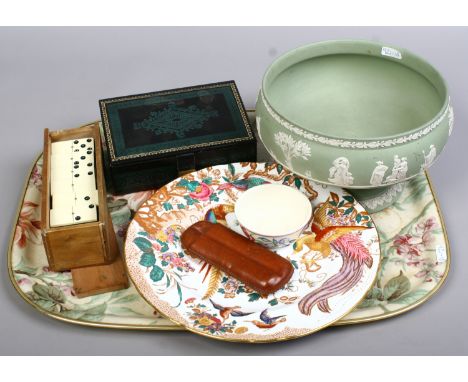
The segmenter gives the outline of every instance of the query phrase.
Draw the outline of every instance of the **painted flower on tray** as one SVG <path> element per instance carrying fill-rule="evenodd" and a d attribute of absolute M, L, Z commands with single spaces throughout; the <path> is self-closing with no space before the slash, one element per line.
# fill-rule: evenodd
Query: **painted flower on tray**
<path fill-rule="evenodd" d="M 417 224 L 411 232 L 403 235 L 398 235 L 393 241 L 393 248 L 395 248 L 398 255 L 402 256 L 408 260 L 407 265 L 419 266 L 420 262 L 419 258 L 424 252 L 427 247 L 433 242 L 433 231 L 438 225 L 433 217 L 428 218 L 428 219 Z"/>
<path fill-rule="evenodd" d="M 406 234 L 404 235 L 400 235 L 395 238 L 393 242 L 394 247 L 396 248 L 397 254 L 406 257 L 412 260 L 415 256 L 421 256 L 425 246 L 421 243 L 420 237 L 415 237 L 410 234 Z"/>
<path fill-rule="evenodd" d="M 38 162 L 34 167 L 32 171 L 31 176 L 29 182 L 29 184 L 34 186 L 35 187 L 40 191 L 41 191 L 42 185 L 42 162 L 40 163 Z"/>
<path fill-rule="evenodd" d="M 390 303 L 407 305 L 419 300 L 429 292 L 422 288 L 414 288 L 410 285 L 418 279 L 422 280 L 424 283 L 439 282 L 443 275 L 437 268 L 438 264 L 433 256 L 428 252 L 435 238 L 434 234 L 439 227 L 437 221 L 433 216 L 413 224 L 406 233 L 398 235 L 392 241 L 389 249 L 386 253 L 386 257 L 388 261 L 383 263 L 376 285 L 369 291 L 366 297 L 359 306 L 360 310 L 375 306 L 379 306 L 386 311 L 385 305 Z M 390 263 L 397 264 L 401 271 L 382 285 L 383 275 L 388 273 L 385 268 L 385 263 Z M 406 267 L 416 268 L 417 272 L 411 276 L 407 276 Z"/>
<path fill-rule="evenodd" d="M 14 242 L 21 248 L 25 248 L 27 241 L 31 241 L 35 244 L 41 244 L 40 227 L 40 221 L 35 219 L 35 212 L 38 204 L 29 201 L 25 201 L 19 217 L 15 233 Z"/>
<path fill-rule="evenodd" d="M 424 283 L 425 282 L 439 281 L 442 277 L 442 274 L 435 269 L 438 264 L 428 259 L 426 259 L 420 263 L 420 266 L 421 270 L 414 275 L 417 278 L 424 279 Z"/>
<path fill-rule="evenodd" d="M 210 197 L 213 192 L 212 188 L 210 186 L 203 182 L 201 182 L 194 192 L 189 192 L 190 197 L 203 201 L 209 200 Z"/>
<path fill-rule="evenodd" d="M 32 285 L 32 282 L 30 278 L 19 278 L 21 279 L 17 279 L 17 284 L 21 287 L 26 287 Z"/>
<path fill-rule="evenodd" d="M 120 238 L 125 238 L 129 223 L 124 226 L 118 227 L 118 229 L 116 231 L 116 235 Z M 114 225 L 114 229 L 116 228 Z"/>
<path fill-rule="evenodd" d="M 433 232 L 437 227 L 438 229 L 436 221 L 434 217 L 430 217 L 425 221 L 418 223 L 416 227 L 416 232 L 421 234 L 422 242 L 425 246 L 431 244 L 434 238 L 433 237 Z"/>

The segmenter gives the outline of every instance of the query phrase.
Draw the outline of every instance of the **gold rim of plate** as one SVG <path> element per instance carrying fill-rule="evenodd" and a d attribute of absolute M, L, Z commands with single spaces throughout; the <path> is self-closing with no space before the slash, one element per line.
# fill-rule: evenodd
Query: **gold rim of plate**
<path fill-rule="evenodd" d="M 188 329 L 179 325 L 160 325 L 156 326 L 152 325 L 136 324 L 118 324 L 86 321 L 64 317 L 58 314 L 50 312 L 31 302 L 17 284 L 14 275 L 12 264 L 12 251 L 15 233 L 24 199 L 32 172 L 42 153 L 38 153 L 24 181 L 23 187 L 14 218 L 9 240 L 7 256 L 7 266 L 10 281 L 17 292 L 26 303 L 45 315 L 64 322 L 85 326 L 102 328 L 135 330 L 168 331 L 184 331 Z M 432 290 L 421 299 L 413 303 L 396 310 L 368 317 L 354 319 L 341 321 L 336 321 L 330 326 L 339 326 L 366 323 L 378 321 L 400 315 L 417 307 L 430 299 L 442 286 L 445 282 L 451 266 L 451 256 L 450 245 L 443 215 L 441 211 L 439 202 L 434 190 L 433 184 L 427 171 L 424 172 L 429 185 L 436 207 L 441 222 L 447 254 L 447 265 L 444 273 L 440 280 Z M 135 288 L 145 301 L 149 303 L 142 295 L 137 286 L 135 284 Z M 247 112 L 252 112 L 252 110 L 247 110 Z M 85 126 L 90 123 L 81 125 Z"/>

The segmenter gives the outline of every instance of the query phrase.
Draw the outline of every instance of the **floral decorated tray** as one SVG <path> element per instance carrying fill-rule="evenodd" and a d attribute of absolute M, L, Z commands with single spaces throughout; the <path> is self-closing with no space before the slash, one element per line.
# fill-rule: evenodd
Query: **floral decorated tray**
<path fill-rule="evenodd" d="M 356 309 L 334 324 L 350 324 L 378 320 L 397 315 L 412 309 L 426 301 L 440 288 L 448 273 L 450 262 L 450 251 L 442 217 L 427 174 L 422 174 L 409 182 L 397 201 L 392 207 L 371 216 L 379 232 L 381 251 L 381 264 L 375 285 Z M 33 165 L 20 200 L 17 216 L 15 220 L 7 258 L 10 277 L 15 288 L 22 298 L 42 313 L 57 319 L 83 325 L 112 328 L 152 330 L 179 330 L 183 328 L 162 317 L 142 298 L 133 285 L 129 289 L 80 299 L 74 295 L 70 272 L 58 273 L 49 271 L 40 233 L 40 199 L 42 160 L 41 155 Z M 121 246 L 129 223 L 140 205 L 152 195 L 154 191 L 115 196 L 109 195 L 108 202 L 118 239 Z M 263 148 L 259 146 L 259 161 L 268 159 Z"/>

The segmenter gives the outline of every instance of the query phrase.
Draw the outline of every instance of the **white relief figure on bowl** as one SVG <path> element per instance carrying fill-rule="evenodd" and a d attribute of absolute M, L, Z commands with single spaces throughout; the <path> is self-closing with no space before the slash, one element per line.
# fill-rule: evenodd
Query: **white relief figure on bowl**
<path fill-rule="evenodd" d="M 333 166 L 329 170 L 329 176 L 328 180 L 332 183 L 336 185 L 343 186 L 348 186 L 353 184 L 354 179 L 351 172 L 349 172 L 350 163 L 348 159 L 344 157 L 339 157 L 333 161 Z"/>
<path fill-rule="evenodd" d="M 453 108 L 451 105 L 449 108 L 448 114 L 448 118 L 449 128 L 448 135 L 450 136 L 452 133 L 453 128 L 454 124 L 454 115 Z"/>
<path fill-rule="evenodd" d="M 408 168 L 407 159 L 406 157 L 399 158 L 399 156 L 395 154 L 394 158 L 394 162 L 392 170 L 392 173 L 386 178 L 385 183 L 392 183 L 400 181 L 405 179 Z"/>
<path fill-rule="evenodd" d="M 311 154 L 311 150 L 309 145 L 303 141 L 297 140 L 297 141 L 290 135 L 283 132 L 278 132 L 274 134 L 276 144 L 282 149 L 285 159 L 286 166 L 291 169 L 292 165 L 292 159 L 300 157 L 305 160 L 309 158 Z"/>
<path fill-rule="evenodd" d="M 426 154 L 425 150 L 422 151 L 424 156 L 424 162 L 421 166 L 421 170 L 425 170 L 424 169 L 429 167 L 434 161 L 437 155 L 436 148 L 434 144 L 431 144 L 429 150 L 430 151 Z"/>
<path fill-rule="evenodd" d="M 377 161 L 376 163 L 377 165 L 373 171 L 372 176 L 371 174 L 370 184 L 373 186 L 379 186 L 383 184 L 386 171 L 388 170 L 388 166 L 385 165 L 383 161 Z"/>

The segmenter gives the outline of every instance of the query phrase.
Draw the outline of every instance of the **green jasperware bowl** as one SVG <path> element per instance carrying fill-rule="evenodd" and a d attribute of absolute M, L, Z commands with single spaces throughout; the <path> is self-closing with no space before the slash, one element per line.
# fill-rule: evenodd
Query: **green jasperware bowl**
<path fill-rule="evenodd" d="M 297 48 L 279 57 L 266 71 L 256 105 L 257 127 L 260 138 L 273 158 L 299 175 L 321 183 L 336 185 L 350 189 L 375 189 L 397 184 L 416 176 L 431 164 L 442 150 L 451 132 L 453 124 L 453 112 L 444 79 L 430 64 L 407 50 L 385 46 L 377 42 L 345 40 L 321 42 Z M 363 190 L 363 194 L 368 193 L 378 195 L 370 190 Z"/>

